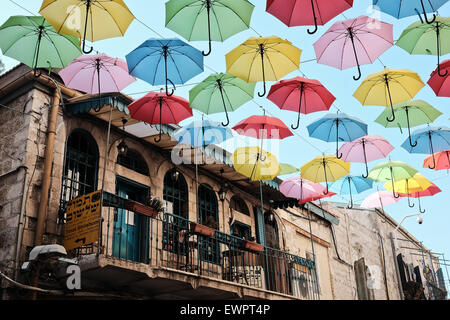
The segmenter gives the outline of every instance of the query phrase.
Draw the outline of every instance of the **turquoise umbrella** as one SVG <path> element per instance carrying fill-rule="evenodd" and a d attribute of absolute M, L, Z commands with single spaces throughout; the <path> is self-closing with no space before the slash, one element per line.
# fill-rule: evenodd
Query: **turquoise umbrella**
<path fill-rule="evenodd" d="M 40 76 L 36 73 L 38 68 L 63 68 L 82 54 L 79 41 L 76 37 L 58 34 L 54 28 L 42 17 L 36 16 L 11 16 L 0 28 L 0 47 L 4 55 L 16 59 L 34 69 L 35 76 Z"/>
<path fill-rule="evenodd" d="M 351 203 L 348 207 L 349 209 L 353 208 L 352 190 L 358 194 L 370 189 L 373 187 L 373 181 L 359 176 L 346 175 L 348 176 L 343 177 L 334 183 L 330 186 L 330 190 L 337 193 L 341 195 L 344 194 L 349 194 Z"/>

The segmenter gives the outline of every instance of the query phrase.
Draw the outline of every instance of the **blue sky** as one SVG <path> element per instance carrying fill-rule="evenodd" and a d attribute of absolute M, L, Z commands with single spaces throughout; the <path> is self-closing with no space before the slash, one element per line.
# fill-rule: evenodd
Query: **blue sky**
<path fill-rule="evenodd" d="M 400 147 L 407 137 L 406 129 L 401 135 L 399 129 L 386 129 L 374 121 L 384 109 L 376 106 L 362 106 L 352 95 L 366 76 L 382 70 L 384 65 L 390 68 L 410 69 L 418 73 L 424 82 L 428 81 L 430 73 L 436 68 L 436 56 L 410 55 L 401 48 L 394 46 L 382 55 L 379 60 L 370 65 L 362 66 L 363 77 L 357 82 L 351 78 L 357 73 L 355 68 L 342 71 L 313 61 L 302 63 L 299 69 L 284 77 L 286 79 L 301 75 L 321 81 L 337 98 L 335 104 L 341 111 L 364 121 L 369 127 L 369 134 L 377 134 L 383 136 L 396 148 L 390 155 L 391 159 L 403 161 L 413 166 L 421 173 L 443 190 L 439 195 L 422 199 L 422 207 L 427 210 L 423 216 L 424 222 L 421 226 L 413 219 L 406 220 L 403 225 L 414 235 L 433 251 L 446 254 L 446 258 L 450 259 L 450 237 L 448 232 L 450 224 L 450 213 L 446 205 L 450 202 L 445 198 L 450 196 L 450 177 L 446 171 L 435 171 L 422 168 L 424 155 L 410 154 Z M 402 31 L 413 22 L 417 21 L 419 17 L 411 17 L 398 20 L 388 15 L 371 10 L 371 0 L 355 0 L 354 7 L 321 27 L 315 35 L 309 35 L 306 31 L 307 27 L 288 28 L 273 16 L 265 12 L 265 0 L 249 0 L 256 6 L 251 23 L 252 28 L 228 39 L 225 43 L 213 42 L 213 53 L 205 59 L 205 72 L 189 81 L 188 83 L 198 83 L 214 71 L 226 72 L 225 54 L 246 40 L 250 37 L 275 35 L 289 40 L 302 51 L 301 62 L 315 59 L 313 44 L 334 22 L 364 15 L 379 17 L 384 21 L 394 25 L 394 40 L 398 39 Z M 302 117 L 302 122 L 294 137 L 283 140 L 279 146 L 279 160 L 299 167 L 321 153 L 334 153 L 335 144 L 309 138 L 306 126 L 329 112 L 318 112 Z M 145 40 L 159 36 L 138 21 L 134 21 L 123 38 L 108 39 L 94 43 L 94 50 L 122 58 Z M 124 0 L 136 17 L 162 36 L 169 38 L 180 36 L 165 27 L 165 0 Z M 269 114 L 277 116 L 289 126 L 298 115 L 288 111 L 280 111 L 276 105 L 264 98 L 260 98 L 255 94 L 254 102 L 249 102 L 237 111 L 230 114 L 231 126 L 251 115 L 263 113 L 257 104 L 263 106 Z M 415 98 L 425 100 L 443 113 L 432 125 L 449 127 L 450 109 L 448 105 L 449 98 L 436 97 L 430 86 L 425 86 Z M 405 198 L 398 203 L 384 209 L 399 222 L 405 215 L 418 212 L 417 205 L 410 209 Z M 31 15 L 9 0 L 0 0 L 0 25 L 11 15 Z M 142 81 L 138 81 L 123 91 L 135 98 L 143 97 L 145 91 L 158 89 Z M 15 1 L 36 15 L 41 4 L 39 0 Z M 176 94 L 188 99 L 188 93 L 192 86 L 178 88 Z M 439 9 L 440 16 L 450 16 L 450 2 Z M 357 175 L 365 171 L 364 165 L 352 164 L 352 173 Z M 258 142 L 238 137 L 235 145 L 254 144 Z M 2 56 L 3 61 L 8 69 L 17 64 L 15 60 Z M 201 50 L 207 50 L 207 42 L 191 42 L 190 44 Z M 370 192 L 354 196 L 355 203 L 360 203 Z M 207 117 L 213 120 L 224 121 L 223 115 L 215 115 Z M 348 198 L 333 197 L 335 201 L 347 201 Z M 369 163 L 370 168 L 384 160 Z M 201 115 L 195 111 L 194 116 L 199 120 Z M 255 90 L 259 91 L 262 85 L 258 83 Z M 331 107 L 330 112 L 336 112 L 337 108 Z M 450 58 L 447 54 L 440 61 Z"/>

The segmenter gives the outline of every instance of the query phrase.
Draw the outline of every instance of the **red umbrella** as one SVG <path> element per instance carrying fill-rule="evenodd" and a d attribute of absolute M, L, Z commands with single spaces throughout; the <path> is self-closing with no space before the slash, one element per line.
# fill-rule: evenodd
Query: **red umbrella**
<path fill-rule="evenodd" d="M 318 200 L 329 197 L 335 196 L 336 194 L 337 193 L 329 192 L 326 194 L 319 195 L 314 197 L 306 198 L 301 199 L 298 203 L 301 204 Z"/>
<path fill-rule="evenodd" d="M 444 97 L 450 97 L 450 59 L 441 63 L 437 69 L 431 74 L 428 84 L 433 90 L 437 96 Z M 439 73 L 444 71 L 446 76 L 440 76 Z"/>
<path fill-rule="evenodd" d="M 315 29 L 312 31 L 308 30 L 308 34 L 314 34 L 317 30 L 319 25 L 323 25 L 335 17 L 353 6 L 353 0 L 334 0 L 332 1 L 328 0 L 268 0 L 267 2 L 266 11 L 272 14 L 288 26 L 294 26 L 315 25 Z"/>
<path fill-rule="evenodd" d="M 428 168 L 432 167 L 433 163 L 433 155 L 435 160 L 436 165 L 434 169 L 435 170 L 441 170 L 445 169 L 449 170 L 450 168 L 450 150 L 446 150 L 446 151 L 439 152 L 426 158 L 424 161 L 423 166 L 424 168 Z"/>
<path fill-rule="evenodd" d="M 189 102 L 181 97 L 173 96 L 167 96 L 166 93 L 156 93 L 152 92 L 135 101 L 128 106 L 132 118 L 138 120 L 151 124 L 159 124 L 160 126 L 159 138 L 154 140 L 156 142 L 160 142 L 162 133 L 162 124 L 176 124 L 183 120 L 192 116 L 193 114 L 192 110 L 189 106 Z"/>
<path fill-rule="evenodd" d="M 423 191 L 417 192 L 413 192 L 408 194 L 404 194 L 400 193 L 398 194 L 402 197 L 409 197 L 418 198 L 419 208 L 420 212 L 424 214 L 425 210 L 422 210 L 421 205 L 420 199 L 421 197 L 432 196 L 436 194 L 441 192 L 441 189 L 434 184 L 432 182 L 432 186 Z"/>
<path fill-rule="evenodd" d="M 329 110 L 331 106 L 336 99 L 319 81 L 315 80 L 298 77 L 292 79 L 280 81 L 272 86 L 267 98 L 277 105 L 280 109 L 294 111 L 298 112 L 298 117 L 297 126 L 290 125 L 295 131 L 299 126 L 301 113 L 306 114 Z"/>
<path fill-rule="evenodd" d="M 255 115 L 243 120 L 232 128 L 239 133 L 239 134 L 258 139 L 283 139 L 294 135 L 289 129 L 280 119 L 273 117 L 265 116 L 261 116 Z"/>

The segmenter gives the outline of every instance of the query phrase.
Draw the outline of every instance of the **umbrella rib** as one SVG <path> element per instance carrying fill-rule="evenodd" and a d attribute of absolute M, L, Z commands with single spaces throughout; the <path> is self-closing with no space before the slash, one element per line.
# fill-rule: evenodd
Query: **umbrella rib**
<path fill-rule="evenodd" d="M 94 1 L 93 5 L 103 9 L 111 18 L 114 21 L 117 28 L 122 36 L 126 35 L 125 34 L 125 32 L 121 30 L 121 29 L 119 25 L 118 21 L 116 21 L 115 17 L 99 2 L 101 1 Z M 115 2 L 107 1 L 108 3 L 115 4 Z M 92 12 L 91 15 L 91 23 L 93 19 L 92 18 Z M 123 8 L 122 5 L 121 7 Z M 98 2 L 98 6 L 97 4 Z"/>
<path fill-rule="evenodd" d="M 217 1 L 217 4 L 218 2 L 221 6 L 222 5 L 237 15 L 239 18 L 244 24 L 245 25 L 248 27 L 250 26 L 242 19 L 240 15 L 227 5 L 221 2 L 219 1 L 221 0 Z"/>
<path fill-rule="evenodd" d="M 199 68 L 203 70 L 203 66 L 198 64 L 198 63 L 187 54 L 179 51 L 178 51 L 175 46 L 174 48 L 170 48 L 170 50 L 174 51 L 179 54 L 186 57 L 190 60 L 194 62 Z M 178 46 L 181 47 L 183 46 Z M 170 56 L 172 55 L 171 53 Z"/>
<path fill-rule="evenodd" d="M 62 66 L 64 66 L 64 63 L 58 49 L 57 48 L 54 42 L 50 37 L 48 34 L 44 33 L 44 37 L 47 37 L 48 39 L 52 44 L 55 49 L 56 52 L 58 56 Z"/>
<path fill-rule="evenodd" d="M 195 28 L 196 23 L 199 21 L 199 17 L 203 10 L 204 10 L 205 4 L 206 3 L 192 3 L 185 7 L 180 8 L 180 9 L 174 16 L 176 15 L 182 10 L 187 7 L 193 7 L 200 6 L 199 10 L 197 12 L 196 17 L 193 24 L 189 34 L 189 38 L 187 39 L 191 40 L 192 39 L 192 35 Z M 169 24 L 169 23 L 170 22 L 166 23 Z"/>

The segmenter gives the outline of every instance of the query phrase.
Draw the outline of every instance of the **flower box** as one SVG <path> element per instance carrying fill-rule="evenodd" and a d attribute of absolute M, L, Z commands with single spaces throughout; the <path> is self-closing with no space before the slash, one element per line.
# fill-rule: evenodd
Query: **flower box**
<path fill-rule="evenodd" d="M 243 249 L 246 249 L 254 251 L 261 252 L 264 250 L 264 246 L 255 242 L 245 240 L 244 242 L 243 240 Z"/>
<path fill-rule="evenodd" d="M 207 236 L 213 237 L 216 231 L 215 229 L 208 227 L 204 225 L 191 222 L 190 225 L 190 229 L 193 233 L 202 235 Z"/>
<path fill-rule="evenodd" d="M 154 218 L 158 215 L 158 212 L 153 208 L 137 202 L 132 201 L 128 201 L 126 205 L 127 210 L 133 211 L 133 212 L 137 213 Z"/>

